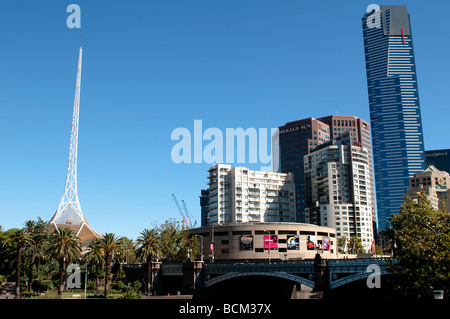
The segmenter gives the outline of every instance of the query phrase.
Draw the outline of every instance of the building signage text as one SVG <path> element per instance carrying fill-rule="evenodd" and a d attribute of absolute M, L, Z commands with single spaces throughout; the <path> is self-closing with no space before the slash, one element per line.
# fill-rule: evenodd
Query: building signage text
<path fill-rule="evenodd" d="M 305 125 L 296 126 L 280 130 L 280 135 L 284 134 L 291 133 L 299 131 L 304 131 L 302 130 L 310 129 L 311 128 L 311 124 L 303 124 Z"/>

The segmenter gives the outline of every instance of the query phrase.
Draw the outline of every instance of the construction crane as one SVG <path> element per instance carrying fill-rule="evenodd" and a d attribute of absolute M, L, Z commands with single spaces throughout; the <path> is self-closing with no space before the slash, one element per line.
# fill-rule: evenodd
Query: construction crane
<path fill-rule="evenodd" d="M 191 216 L 189 216 L 187 208 L 185 203 L 183 199 L 182 201 L 184 209 L 185 212 L 188 219 L 190 229 L 191 227 L 192 229 Z M 195 227 L 197 222 L 194 217 L 194 226 L 192 227 Z"/>
<path fill-rule="evenodd" d="M 181 215 L 186 226 L 186 227 L 190 228 L 185 216 L 183 213 L 182 208 L 181 208 L 175 195 L 173 193 L 172 195 L 179 211 Z"/>

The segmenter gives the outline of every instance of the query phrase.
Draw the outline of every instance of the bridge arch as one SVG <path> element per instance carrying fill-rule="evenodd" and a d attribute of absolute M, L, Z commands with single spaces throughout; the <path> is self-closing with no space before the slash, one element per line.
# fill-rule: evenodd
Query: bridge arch
<path fill-rule="evenodd" d="M 333 289 L 344 285 L 358 280 L 365 279 L 372 275 L 376 274 L 372 272 L 359 272 L 361 273 L 356 273 L 337 280 L 332 280 L 330 283 L 330 289 Z M 377 274 L 381 276 L 390 274 L 385 268 L 381 268 L 379 273 Z M 334 272 L 330 272 L 331 277 L 332 279 L 333 273 Z"/>
<path fill-rule="evenodd" d="M 309 287 L 314 288 L 315 282 L 299 276 L 292 274 L 280 272 L 233 272 L 229 273 L 210 279 L 205 282 L 205 287 L 207 288 L 220 282 L 228 280 L 234 278 L 250 276 L 266 276 L 280 278 L 285 279 L 308 286 Z"/>

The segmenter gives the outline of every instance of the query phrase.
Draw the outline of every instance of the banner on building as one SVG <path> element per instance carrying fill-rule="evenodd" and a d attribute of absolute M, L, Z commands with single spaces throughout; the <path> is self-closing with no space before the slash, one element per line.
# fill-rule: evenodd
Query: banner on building
<path fill-rule="evenodd" d="M 264 249 L 278 249 L 278 243 L 277 236 L 275 235 L 264 235 Z"/>
<path fill-rule="evenodd" d="M 240 250 L 253 250 L 253 236 L 251 235 L 244 235 L 240 236 Z"/>
<path fill-rule="evenodd" d="M 315 250 L 317 245 L 317 241 L 316 236 L 307 236 L 307 240 L 306 244 L 307 250 Z"/>
<path fill-rule="evenodd" d="M 331 251 L 331 241 L 330 237 L 323 237 L 322 242 L 324 252 L 325 251 Z"/>
<path fill-rule="evenodd" d="M 290 250 L 299 250 L 299 236 L 288 236 L 287 241 L 287 249 Z"/>

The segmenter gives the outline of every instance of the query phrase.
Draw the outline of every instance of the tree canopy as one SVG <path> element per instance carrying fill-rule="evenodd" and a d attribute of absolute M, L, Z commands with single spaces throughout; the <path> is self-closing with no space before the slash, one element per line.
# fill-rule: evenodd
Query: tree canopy
<path fill-rule="evenodd" d="M 401 208 L 400 213 L 391 215 L 391 228 L 386 230 L 387 237 L 392 241 L 394 261 L 390 263 L 389 269 L 398 294 L 403 297 L 416 299 L 425 298 L 430 298 L 433 290 L 443 290 L 447 295 L 450 287 L 450 250 L 449 246 L 450 240 L 450 215 L 446 209 L 435 210 L 423 191 L 416 202 L 405 196 L 405 203 Z"/>

